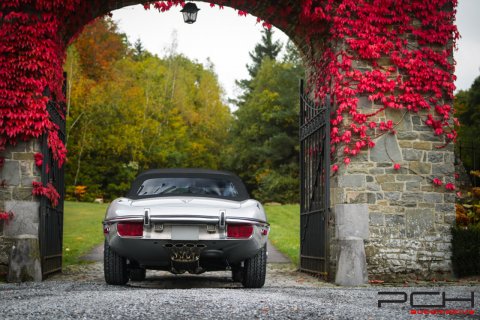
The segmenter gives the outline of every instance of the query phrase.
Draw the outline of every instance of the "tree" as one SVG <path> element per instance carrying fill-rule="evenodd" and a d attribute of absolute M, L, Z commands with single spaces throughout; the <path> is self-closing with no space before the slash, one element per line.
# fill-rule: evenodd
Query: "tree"
<path fill-rule="evenodd" d="M 255 49 L 251 55 L 253 63 L 247 67 L 252 78 L 247 80 L 243 80 L 236 82 L 244 91 L 236 102 L 238 109 L 235 113 L 235 120 L 231 129 L 229 147 L 225 149 L 224 157 L 227 168 L 238 173 L 246 183 L 249 190 L 253 195 L 262 201 L 299 202 L 298 194 L 299 190 L 298 181 L 298 155 L 299 151 L 298 132 L 298 123 L 299 101 L 298 97 L 299 83 L 299 78 L 303 76 L 304 70 L 296 47 L 291 43 L 287 44 L 286 53 L 282 63 L 275 60 L 282 46 L 278 41 L 272 42 L 272 33 L 267 29 L 262 37 L 262 42 L 256 45 Z"/>
<path fill-rule="evenodd" d="M 456 115 L 460 121 L 461 125 L 458 131 L 460 141 L 467 143 L 477 141 L 478 133 L 480 130 L 480 75 L 474 81 L 472 85 L 469 89 L 464 91 L 462 90 L 455 95 L 455 102 L 454 106 Z"/>
<path fill-rule="evenodd" d="M 292 64 L 296 67 L 302 67 L 302 61 L 298 50 L 294 43 L 290 40 L 289 39 L 285 47 L 285 53 L 283 58 L 283 62 Z"/>
<path fill-rule="evenodd" d="M 249 53 L 249 55 L 252 60 L 253 64 L 247 65 L 247 69 L 251 77 L 254 78 L 256 75 L 260 66 L 265 58 L 268 58 L 272 60 L 275 60 L 282 48 L 282 44 L 278 40 L 274 42 L 272 38 L 274 31 L 270 29 L 263 29 L 262 33 L 261 43 L 259 43 L 255 46 L 254 51 Z"/>
<path fill-rule="evenodd" d="M 244 79 L 235 82 L 244 92 L 244 96 L 248 96 L 251 89 L 251 81 L 256 75 L 264 59 L 268 58 L 275 61 L 282 48 L 282 44 L 278 40 L 273 42 L 273 37 L 274 31 L 270 29 L 263 29 L 262 32 L 261 42 L 255 45 L 253 52 L 249 52 L 249 55 L 252 60 L 252 64 L 246 66 L 247 69 L 251 78 L 252 79 Z"/>
<path fill-rule="evenodd" d="M 99 80 L 107 76 L 114 63 L 126 55 L 128 45 L 126 35 L 118 32 L 118 27 L 111 18 L 99 18 L 93 23 L 87 26 L 83 32 L 75 42 L 75 47 L 78 53 L 80 66 L 84 75 L 93 80 Z"/>
<path fill-rule="evenodd" d="M 87 185 L 87 191 L 96 193 L 85 199 L 97 196 L 111 198 L 124 194 L 137 172 L 150 168 L 173 167 L 200 167 L 219 168 L 221 159 L 216 155 L 226 140 L 231 117 L 228 107 L 222 101 L 222 92 L 216 76 L 211 69 L 177 54 L 172 50 L 169 55 L 162 59 L 152 55 L 137 41 L 136 47 L 127 47 L 113 60 L 98 64 L 103 72 L 89 66 L 85 69 L 82 57 L 93 57 L 100 62 L 104 57 L 89 50 L 97 50 L 97 46 L 87 46 L 93 39 L 104 38 L 103 47 L 115 46 L 120 38 L 117 33 L 115 25 L 108 29 L 92 25 L 89 32 L 81 36 L 80 43 L 74 42 L 66 67 L 79 66 L 72 87 L 70 112 L 67 121 L 69 147 L 70 151 L 66 169 L 66 182 L 70 185 Z M 82 55 L 73 53 L 82 51 Z M 95 23 L 105 24 L 100 20 Z M 101 38 L 97 33 L 104 34 Z"/>
<path fill-rule="evenodd" d="M 469 89 L 464 91 L 462 90 L 455 95 L 455 103 L 454 101 L 455 114 L 461 124 L 457 131 L 458 133 L 458 140 L 457 148 L 461 148 L 457 151 L 463 150 L 463 152 L 458 152 L 459 155 L 463 164 L 467 170 L 477 168 L 480 164 L 478 157 L 475 157 L 475 149 L 478 144 L 478 137 L 480 130 L 480 76 L 474 80 L 472 85 Z"/>
<path fill-rule="evenodd" d="M 133 58 L 136 62 L 137 61 L 144 59 L 148 53 L 143 46 L 143 45 L 140 39 L 137 39 L 133 46 Z"/>
<path fill-rule="evenodd" d="M 465 91 L 459 91 L 455 98 L 455 104 L 456 114 L 463 126 L 480 128 L 480 76 L 474 80 L 472 85 L 469 90 Z"/>
<path fill-rule="evenodd" d="M 299 151 L 298 132 L 298 119 L 299 105 L 298 101 L 299 79 L 303 74 L 303 67 L 285 62 L 278 62 L 267 57 L 263 61 L 256 75 L 251 81 L 251 91 L 235 113 L 236 118 L 231 130 L 231 139 L 230 144 L 225 153 L 225 160 L 228 168 L 238 173 L 246 183 L 250 192 L 262 201 L 298 202 L 298 155 Z"/>

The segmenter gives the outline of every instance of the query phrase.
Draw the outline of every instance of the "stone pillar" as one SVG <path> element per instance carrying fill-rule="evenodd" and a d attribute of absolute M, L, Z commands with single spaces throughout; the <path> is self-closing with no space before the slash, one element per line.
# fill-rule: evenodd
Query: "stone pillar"
<path fill-rule="evenodd" d="M 338 285 L 347 286 L 353 286 L 367 284 L 368 282 L 367 266 L 364 245 L 364 240 L 368 240 L 369 236 L 368 209 L 367 205 L 363 204 L 339 204 L 335 206 L 335 211 L 337 250 L 337 267 L 335 281 Z"/>
<path fill-rule="evenodd" d="M 453 143 L 445 145 L 445 135 L 435 135 L 433 127 L 425 125 L 429 113 L 436 120 L 443 118 L 436 110 L 437 105 L 453 105 L 449 93 L 449 86 L 436 83 L 434 87 L 443 93 L 434 100 L 430 99 L 433 93 L 420 89 L 417 93 L 424 96 L 428 109 L 418 107 L 419 111 L 410 111 L 406 108 L 394 109 L 369 95 L 368 91 L 360 91 L 357 95 L 356 112 L 369 116 L 366 125 L 371 121 L 377 124 L 391 120 L 395 127 L 391 130 L 380 130 L 377 126 L 373 135 L 375 146 L 351 157 L 350 165 L 346 166 L 341 162 L 345 157 L 342 143 L 336 151 L 339 170 L 331 179 L 331 202 L 334 213 L 330 222 L 332 232 L 339 221 L 335 221 L 339 204 L 349 205 L 360 204 L 367 206 L 369 221 L 369 238 L 365 240 L 365 249 L 369 278 L 400 281 L 412 278 L 428 279 L 449 276 L 451 272 L 451 228 L 455 222 L 455 192 L 445 189 L 446 183 L 454 183 L 454 164 Z M 339 38 L 332 50 L 335 55 L 344 50 L 352 57 L 351 68 L 364 74 L 376 70 L 381 72 L 392 70 L 387 79 L 394 81 L 400 78 L 408 80 L 411 76 L 405 68 L 395 65 L 391 53 L 371 60 L 363 60 L 343 38 Z M 341 270 L 336 258 L 341 256 L 342 243 L 332 238 L 330 249 L 330 270 Z M 431 51 L 451 54 L 444 63 L 453 64 L 451 49 L 453 38 L 445 45 L 430 44 Z M 402 36 L 411 48 L 427 48 L 429 44 L 419 44 L 417 35 L 407 33 Z M 349 128 L 352 123 L 352 118 L 345 113 L 341 128 Z M 387 94 L 401 95 L 403 89 L 398 85 Z M 424 30 L 418 20 L 413 19 L 411 24 L 417 24 L 420 30 L 429 32 L 429 27 Z M 440 187 L 432 183 L 436 177 L 444 183 Z M 448 4 L 437 10 L 454 10 Z M 350 87 L 355 90 L 355 80 Z M 319 54 L 319 61 L 325 62 Z M 330 83 L 329 87 L 334 87 L 335 83 Z M 453 119 L 449 120 L 453 128 Z M 375 67 L 371 63 L 375 59 Z"/>
<path fill-rule="evenodd" d="M 28 142 L 21 142 L 14 146 L 9 146 L 2 155 L 5 159 L 4 165 L 0 169 L 0 181 L 4 181 L 0 190 L 0 211 L 13 212 L 13 219 L 1 222 L 0 233 L 0 277 L 20 272 L 23 280 L 41 281 L 40 263 L 38 235 L 39 221 L 39 200 L 32 195 L 32 181 L 40 181 L 40 171 L 35 165 L 34 154 L 40 151 L 40 143 L 34 140 Z M 21 269 L 10 270 L 12 257 L 17 261 L 16 265 Z"/>
<path fill-rule="evenodd" d="M 335 212 L 333 216 L 337 219 L 338 204 L 363 204 L 368 207 L 369 227 L 369 238 L 364 240 L 369 278 L 396 281 L 420 278 L 425 279 L 451 276 L 451 237 L 450 228 L 455 224 L 455 193 L 444 188 L 445 183 L 453 182 L 454 164 L 453 144 L 437 149 L 444 144 L 421 120 L 422 114 L 405 114 L 400 111 L 389 110 L 381 113 L 377 117 L 401 121 L 396 135 L 388 133 L 378 138 L 375 147 L 353 158 L 349 165 L 332 178 L 331 202 Z M 331 270 L 339 270 L 337 258 L 341 252 L 343 244 L 332 238 L 331 245 Z M 444 181 L 444 186 L 435 186 L 432 182 L 435 177 Z M 369 104 L 362 107 L 372 110 L 380 107 Z M 400 170 L 393 167 L 394 163 L 400 164 Z M 331 221 L 335 226 L 340 221 Z"/>
<path fill-rule="evenodd" d="M 454 192 L 446 190 L 444 186 L 436 186 L 431 182 L 434 178 L 453 183 L 454 163 L 453 144 L 437 149 L 445 144 L 421 121 L 422 114 L 411 115 L 392 110 L 387 113 L 390 119 L 401 121 L 397 135 L 388 134 L 377 140 L 377 147 L 370 150 L 369 155 L 366 190 L 368 194 L 371 239 L 367 246 L 367 259 L 369 263 L 369 271 L 372 275 L 388 280 L 398 280 L 412 278 L 436 278 L 451 274 L 451 269 L 451 238 L 450 229 L 455 222 L 455 212 L 454 208 L 455 196 Z M 392 159 L 402 167 L 398 170 L 392 168 Z M 358 165 L 349 170 L 361 170 Z"/>

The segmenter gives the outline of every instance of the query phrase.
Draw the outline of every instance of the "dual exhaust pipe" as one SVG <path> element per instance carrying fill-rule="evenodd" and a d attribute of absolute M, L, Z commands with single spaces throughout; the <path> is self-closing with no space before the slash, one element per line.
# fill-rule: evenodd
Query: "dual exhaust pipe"
<path fill-rule="evenodd" d="M 200 254 L 203 249 L 206 248 L 206 244 L 181 243 L 171 244 L 173 243 L 168 243 L 163 246 L 169 249 L 171 253 L 171 261 L 174 262 L 189 263 L 198 262 L 200 258 Z"/>

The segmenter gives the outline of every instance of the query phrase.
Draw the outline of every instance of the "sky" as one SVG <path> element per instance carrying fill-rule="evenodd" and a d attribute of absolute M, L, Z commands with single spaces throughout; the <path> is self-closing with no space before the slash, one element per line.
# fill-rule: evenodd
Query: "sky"
<path fill-rule="evenodd" d="M 200 9 L 196 23 L 189 25 L 184 23 L 179 8 L 174 7 L 170 11 L 162 13 L 155 10 L 146 10 L 140 5 L 127 7 L 113 12 L 113 18 L 118 24 L 121 32 L 125 32 L 132 44 L 139 38 L 147 50 L 162 57 L 172 45 L 172 38 L 176 37 L 178 42 L 177 53 L 181 53 L 193 60 L 206 64 L 208 57 L 213 63 L 218 77 L 227 97 L 236 97 L 240 92 L 235 84 L 235 80 L 248 78 L 248 73 L 245 65 L 251 63 L 249 53 L 260 40 L 262 27 L 253 16 L 241 17 L 233 9 L 226 7 L 222 10 L 217 7 L 211 9 L 207 3 L 195 2 Z M 480 73 L 480 20 L 478 16 L 480 12 L 480 0 L 459 0 L 456 22 L 462 37 L 458 43 L 458 51 L 455 52 L 457 81 L 456 82 L 457 90 L 467 90 Z M 289 38 L 279 30 L 274 27 L 274 37 L 285 43 Z"/>
<path fill-rule="evenodd" d="M 457 90 L 464 90 L 469 89 L 476 77 L 480 76 L 480 20 L 479 16 L 480 12 L 480 0 L 459 0 L 457 11 L 456 21 L 461 37 L 457 45 L 459 50 L 454 53 L 457 64 L 456 67 L 456 72 L 457 80 L 456 82 Z"/>

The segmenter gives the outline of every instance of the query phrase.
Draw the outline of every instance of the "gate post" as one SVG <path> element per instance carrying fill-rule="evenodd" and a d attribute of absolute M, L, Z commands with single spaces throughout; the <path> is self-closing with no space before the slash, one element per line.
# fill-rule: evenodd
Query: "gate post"
<path fill-rule="evenodd" d="M 0 211 L 11 213 L 12 219 L 0 221 L 0 279 L 8 275 L 7 280 L 12 282 L 31 281 L 41 281 L 38 232 L 39 222 L 39 200 L 32 195 L 32 181 L 40 181 L 40 171 L 35 165 L 34 154 L 40 151 L 40 140 L 32 140 L 28 142 L 20 142 L 15 146 L 10 146 L 2 154 L 5 159 L 4 165 L 0 169 L 0 179 L 2 183 L 0 189 Z"/>
<path fill-rule="evenodd" d="M 337 204 L 335 207 L 336 235 L 338 246 L 336 261 L 337 261 L 337 267 L 335 279 L 335 283 L 344 286 L 354 286 L 368 283 L 368 279 L 366 259 L 364 244 L 364 240 L 368 240 L 369 234 L 369 229 L 368 206 L 365 204 Z"/>
<path fill-rule="evenodd" d="M 369 279 L 381 279 L 387 281 L 398 281 L 447 277 L 451 276 L 451 227 L 455 224 L 454 193 L 432 183 L 433 178 L 438 178 L 447 183 L 453 183 L 454 163 L 453 144 L 443 147 L 443 142 L 424 124 L 420 115 L 403 114 L 396 110 L 386 110 L 377 116 L 393 119 L 399 123 L 396 135 L 390 134 L 377 138 L 375 147 L 354 157 L 348 167 L 341 167 L 332 179 L 331 198 L 333 210 L 338 211 L 338 204 L 352 205 L 359 204 L 368 206 L 369 238 L 364 240 Z M 330 270 L 341 270 L 340 261 L 335 260 L 341 253 L 342 241 L 337 233 L 337 239 L 331 243 Z M 359 108 L 371 110 L 377 107 L 360 97 Z M 339 217 L 336 211 L 331 218 Z M 395 163 L 400 164 L 400 168 L 394 168 Z M 332 225 L 336 225 L 339 221 L 332 221 Z"/>

